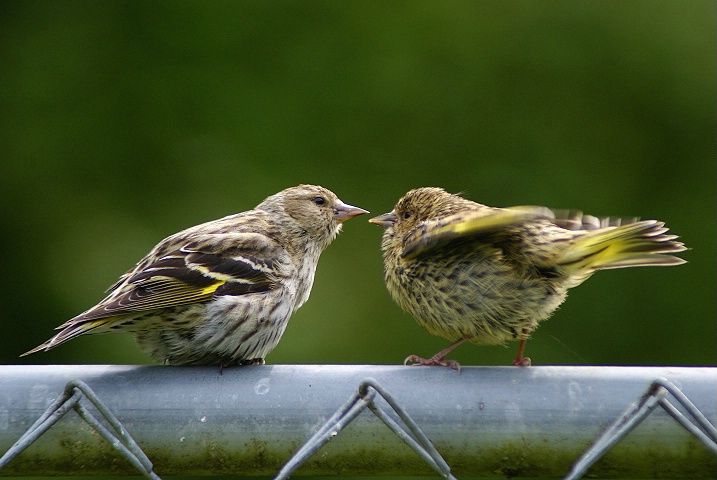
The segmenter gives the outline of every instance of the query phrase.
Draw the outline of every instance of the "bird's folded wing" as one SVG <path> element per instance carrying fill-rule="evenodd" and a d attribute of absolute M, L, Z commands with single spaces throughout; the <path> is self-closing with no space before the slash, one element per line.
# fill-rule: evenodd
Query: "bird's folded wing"
<path fill-rule="evenodd" d="M 538 206 L 517 206 L 508 208 L 485 209 L 462 212 L 439 219 L 421 223 L 408 234 L 402 254 L 402 258 L 410 258 L 418 256 L 450 240 L 457 238 L 493 232 L 504 228 L 539 219 L 553 220 L 555 215 L 549 208 Z"/>
<path fill-rule="evenodd" d="M 197 241 L 188 242 L 179 248 L 171 251 L 148 263 L 142 263 L 142 268 L 125 275 L 124 282 L 116 287 L 113 293 L 95 307 L 67 322 L 71 323 L 127 314 L 168 308 L 207 301 L 217 296 L 242 294 L 267 291 L 276 287 L 278 280 L 289 273 L 290 263 L 284 249 L 268 237 L 254 233 L 234 234 L 207 234 Z"/>

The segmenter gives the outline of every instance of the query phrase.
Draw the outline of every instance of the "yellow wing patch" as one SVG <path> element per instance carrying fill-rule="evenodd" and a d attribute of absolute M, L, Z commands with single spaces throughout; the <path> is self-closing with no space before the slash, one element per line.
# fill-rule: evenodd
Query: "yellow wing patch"
<path fill-rule="evenodd" d="M 212 294 L 221 286 L 226 283 L 226 280 L 221 280 L 213 284 L 202 289 L 201 290 L 200 296 L 203 296 Z"/>
<path fill-rule="evenodd" d="M 407 236 L 402 256 L 404 258 L 410 258 L 421 254 L 449 240 L 465 236 L 491 232 L 517 224 L 540 219 L 550 220 L 554 218 L 553 212 L 546 207 L 534 206 L 517 206 L 503 209 L 490 209 L 462 212 L 437 220 L 424 222 L 417 227 Z"/>

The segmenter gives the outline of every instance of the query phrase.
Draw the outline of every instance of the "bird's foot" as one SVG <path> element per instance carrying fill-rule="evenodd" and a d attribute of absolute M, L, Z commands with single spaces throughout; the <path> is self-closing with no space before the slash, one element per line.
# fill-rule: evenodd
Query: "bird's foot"
<path fill-rule="evenodd" d="M 262 358 L 256 358 L 252 359 L 248 359 L 233 363 L 229 362 L 223 362 L 219 364 L 220 368 L 220 375 L 224 374 L 223 373 L 223 369 L 234 365 L 239 366 L 247 366 L 264 365 L 266 361 Z"/>
<path fill-rule="evenodd" d="M 428 359 L 423 358 L 416 355 L 409 355 L 404 361 L 404 365 L 408 365 L 410 363 L 415 366 L 438 366 L 447 367 L 456 370 L 460 373 L 460 363 L 454 360 L 446 360 L 443 356 L 437 355 Z"/>
<path fill-rule="evenodd" d="M 264 365 L 265 363 L 265 359 L 263 358 L 256 358 L 252 359 L 242 360 L 239 364 L 243 366 L 249 365 L 253 366 L 260 365 Z"/>
<path fill-rule="evenodd" d="M 512 365 L 514 366 L 527 367 L 531 366 L 532 362 L 530 358 L 529 357 L 525 357 L 519 356 L 513 361 Z"/>

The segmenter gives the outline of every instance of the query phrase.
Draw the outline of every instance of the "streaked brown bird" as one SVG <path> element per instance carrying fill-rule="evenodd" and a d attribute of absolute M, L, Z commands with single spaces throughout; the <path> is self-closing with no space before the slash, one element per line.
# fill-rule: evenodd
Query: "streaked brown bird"
<path fill-rule="evenodd" d="M 109 289 L 109 295 L 95 306 L 56 328 L 61 331 L 46 342 L 22 355 L 48 350 L 80 335 L 116 332 L 133 334 L 141 349 L 158 361 L 168 364 L 219 364 L 223 366 L 242 364 L 263 364 L 266 356 L 278 343 L 292 314 L 309 298 L 319 257 L 340 231 L 344 221 L 368 211 L 344 203 L 330 190 L 315 185 L 299 185 L 282 191 L 267 198 L 254 209 L 195 226 L 175 234 L 163 240 Z"/>
<path fill-rule="evenodd" d="M 675 235 L 668 235 L 664 223 L 656 220 L 597 218 L 577 211 L 555 210 L 533 206 L 502 208 L 489 207 L 447 192 L 440 188 L 426 187 L 411 190 L 402 197 L 391 212 L 373 218 L 369 221 L 385 228 L 382 240 L 385 283 L 391 296 L 403 310 L 412 315 L 430 333 L 453 341 L 448 347 L 428 360 L 411 354 L 404 363 L 415 362 L 419 365 L 440 365 L 460 369 L 458 362 L 444 358 L 463 342 L 488 345 L 520 340 L 519 350 L 513 365 L 530 366 L 530 359 L 523 356 L 526 339 L 541 321 L 550 317 L 566 297 L 568 289 L 578 286 L 598 270 L 643 266 L 674 266 L 686 262 L 670 254 L 687 250 Z"/>

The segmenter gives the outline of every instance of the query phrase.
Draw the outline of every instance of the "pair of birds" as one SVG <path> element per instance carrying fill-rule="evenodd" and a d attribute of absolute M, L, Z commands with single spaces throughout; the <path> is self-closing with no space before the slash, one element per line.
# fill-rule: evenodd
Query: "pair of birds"
<path fill-rule="evenodd" d="M 485 206 L 438 188 L 426 187 L 406 192 L 392 211 L 369 220 L 384 228 L 382 243 L 385 283 L 392 298 L 432 334 L 446 338 L 454 343 L 429 359 L 409 355 L 405 362 L 461 368 L 456 361 L 445 359 L 446 355 L 465 341 L 480 344 L 501 344 L 510 340 L 521 341 L 514 365 L 530 365 L 530 359 L 523 356 L 525 341 L 541 320 L 547 319 L 566 298 L 567 290 L 580 284 L 598 270 L 638 266 L 664 266 L 684 264 L 683 259 L 669 255 L 686 249 L 658 220 L 599 219 L 576 211 L 555 211 L 542 207 L 497 208 Z M 344 221 L 368 211 L 343 203 L 334 193 L 320 186 L 299 185 L 270 196 L 254 209 L 195 226 L 166 238 L 111 287 L 105 300 L 56 328 L 61 332 L 23 355 L 48 350 L 82 334 L 117 332 L 132 333 L 142 350 L 155 359 L 168 364 L 219 365 L 261 364 L 279 341 L 292 314 L 308 299 L 319 257 L 341 230 Z"/>

